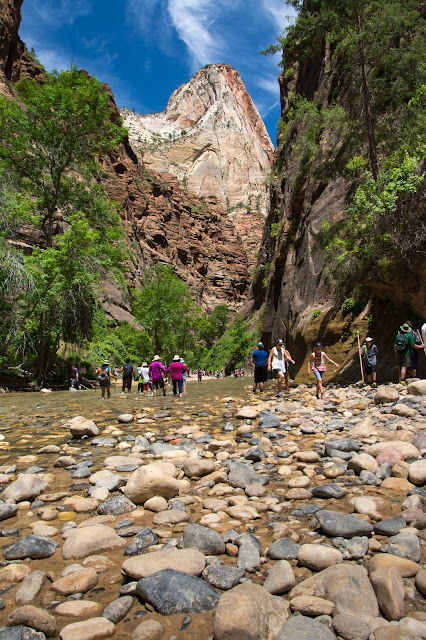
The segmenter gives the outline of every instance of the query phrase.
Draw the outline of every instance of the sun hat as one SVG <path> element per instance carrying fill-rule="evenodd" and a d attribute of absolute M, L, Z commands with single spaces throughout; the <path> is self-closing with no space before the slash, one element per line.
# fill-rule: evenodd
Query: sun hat
<path fill-rule="evenodd" d="M 103 365 L 110 365 L 109 361 L 108 360 L 104 360 Z"/>
<path fill-rule="evenodd" d="M 173 358 L 173 361 L 180 361 L 180 357 L 179 355 L 175 355 Z"/>
<path fill-rule="evenodd" d="M 404 333 L 408 332 L 412 329 L 411 328 L 406 322 L 405 324 L 403 324 L 400 328 Z"/>
<path fill-rule="evenodd" d="M 156 361 L 161 359 L 159 355 L 155 355 L 153 359 L 153 361 Z"/>
<path fill-rule="evenodd" d="M 145 362 L 142 362 L 142 366 L 145 367 L 147 366 L 147 362 L 143 361 Z"/>
<path fill-rule="evenodd" d="M 374 340 L 373 338 L 369 337 L 368 336 L 365 340 L 365 342 L 373 342 Z"/>
<path fill-rule="evenodd" d="M 317 341 L 319 342 L 316 342 L 314 346 L 317 347 L 321 347 L 323 346 L 321 342 Z"/>
<path fill-rule="evenodd" d="M 276 344 L 281 345 L 283 345 L 283 340 L 281 339 L 277 339 L 276 342 Z"/>

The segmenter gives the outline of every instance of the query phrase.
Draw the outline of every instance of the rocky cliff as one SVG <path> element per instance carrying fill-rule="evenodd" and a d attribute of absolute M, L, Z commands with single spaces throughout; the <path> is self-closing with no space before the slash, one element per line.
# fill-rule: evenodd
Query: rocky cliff
<path fill-rule="evenodd" d="M 273 146 L 263 122 L 246 89 L 238 72 L 227 64 L 211 64 L 198 71 L 188 83 L 179 87 L 170 98 L 164 113 L 146 115 L 133 113 L 126 109 L 121 110 L 125 125 L 129 130 L 130 143 L 138 156 L 151 171 L 175 175 L 188 191 L 209 198 L 214 197 L 223 206 L 243 240 L 251 265 L 256 261 L 264 220 L 268 207 L 268 193 L 264 178 L 269 173 L 273 154 Z"/>
<path fill-rule="evenodd" d="M 426 264 L 424 260 L 412 269 L 408 260 L 398 278 L 385 280 L 374 273 L 362 283 L 370 294 L 368 303 L 362 308 L 343 311 L 342 306 L 343 283 L 330 281 L 326 255 L 318 246 L 316 242 L 323 220 L 335 222 L 344 217 L 351 184 L 341 177 L 322 180 L 318 171 L 321 159 L 317 156 L 307 167 L 295 151 L 307 124 L 289 118 L 288 105 L 292 95 L 299 94 L 324 106 L 330 104 L 335 81 L 329 48 L 323 43 L 312 58 L 296 64 L 293 73 L 280 76 L 282 122 L 274 157 L 270 209 L 265 225 L 259 258 L 246 312 L 263 309 L 262 338 L 269 347 L 279 335 L 285 339 L 297 363 L 290 372 L 300 380 L 306 379 L 307 360 L 314 341 L 321 339 L 332 358 L 343 365 L 339 375 L 345 379 L 359 379 L 360 375 L 357 347 L 356 330 L 360 332 L 362 340 L 369 333 L 375 337 L 381 353 L 379 376 L 398 377 L 392 346 L 394 338 L 400 324 L 411 317 L 417 325 L 426 319 Z M 327 132 L 322 141 L 320 150 L 336 148 L 340 141 Z M 420 358 L 421 364 L 425 367 L 426 358 Z"/>
<path fill-rule="evenodd" d="M 222 207 L 213 197 L 203 199 L 185 189 L 172 174 L 156 174 L 147 167 L 141 157 L 136 156 L 126 138 L 113 156 L 104 159 L 105 176 L 104 183 L 108 195 L 121 205 L 121 214 L 128 241 L 130 257 L 127 275 L 129 286 L 137 286 L 142 281 L 144 269 L 156 262 L 172 264 L 178 274 L 189 286 L 194 298 L 204 309 L 211 310 L 215 305 L 226 303 L 235 311 L 243 302 L 249 287 L 249 278 L 246 253 L 241 239 Z M 12 83 L 25 76 L 42 79 L 44 71 L 18 36 L 22 0 L 0 0 L 0 90 L 4 95 L 11 96 Z M 125 293 L 110 283 L 106 283 L 107 296 L 104 302 L 105 310 L 117 320 L 133 321 Z M 42 239 L 36 229 L 26 224 L 13 241 L 21 249 L 31 251 L 32 246 L 42 244 Z M 106 90 L 110 92 L 114 119 L 118 120 L 119 116 L 111 90 L 106 85 Z"/>

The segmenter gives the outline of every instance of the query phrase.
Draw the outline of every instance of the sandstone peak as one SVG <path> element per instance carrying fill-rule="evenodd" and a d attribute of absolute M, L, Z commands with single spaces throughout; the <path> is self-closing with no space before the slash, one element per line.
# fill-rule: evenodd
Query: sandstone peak
<path fill-rule="evenodd" d="M 255 262 L 269 200 L 265 177 L 270 170 L 273 154 L 273 146 L 263 122 L 237 71 L 227 64 L 211 64 L 197 71 L 188 83 L 177 88 L 170 98 L 164 112 L 153 114 L 136 114 L 126 109 L 120 110 L 125 125 L 129 130 L 130 142 L 135 152 L 151 170 L 175 175 L 186 189 L 202 197 L 215 197 L 224 208 L 242 238 L 249 255 L 249 263 Z"/>

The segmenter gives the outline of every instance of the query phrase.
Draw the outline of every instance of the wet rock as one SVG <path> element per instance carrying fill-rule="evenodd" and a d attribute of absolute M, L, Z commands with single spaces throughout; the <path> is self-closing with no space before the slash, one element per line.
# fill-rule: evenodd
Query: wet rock
<path fill-rule="evenodd" d="M 244 490 L 246 495 L 249 497 L 261 497 L 265 495 L 266 491 L 265 487 L 259 483 L 254 483 L 247 485 Z"/>
<path fill-rule="evenodd" d="M 397 534 L 400 530 L 406 526 L 406 522 L 404 518 L 400 516 L 396 516 L 379 522 L 374 525 L 374 532 L 381 535 L 391 536 Z"/>
<path fill-rule="evenodd" d="M 374 396 L 374 402 L 376 405 L 379 404 L 391 402 L 398 400 L 399 394 L 397 390 L 388 386 L 382 385 L 378 387 L 378 388 Z"/>
<path fill-rule="evenodd" d="M 383 489 L 387 489 L 395 491 L 408 491 L 414 488 L 414 485 L 404 478 L 402 477 L 389 477 L 382 481 L 381 488 Z M 392 470 L 393 474 L 395 467 L 398 465 L 395 465 Z"/>
<path fill-rule="evenodd" d="M 349 538 L 356 536 L 368 536 L 373 530 L 373 526 L 361 518 L 351 514 L 347 514 L 326 510 L 322 510 L 315 514 L 315 516 L 319 523 L 322 530 L 328 535 L 333 537 L 338 536 Z"/>
<path fill-rule="evenodd" d="M 55 608 L 55 614 L 68 617 L 83 617 L 98 614 L 101 608 L 100 604 L 96 602 L 85 600 L 78 600 L 74 601 L 70 601 L 61 603 Z"/>
<path fill-rule="evenodd" d="M 331 450 L 336 450 L 344 452 L 353 452 L 351 451 L 358 452 L 360 449 L 360 444 L 356 442 L 351 438 L 343 438 L 330 441 L 325 444 L 325 449 L 326 455 L 330 455 Z"/>
<path fill-rule="evenodd" d="M 139 580 L 137 587 L 137 594 L 142 602 L 148 602 L 155 610 L 163 615 L 169 615 L 181 613 L 199 613 L 214 610 L 219 600 L 219 593 L 203 580 L 192 575 L 178 571 L 168 569 L 159 571 Z"/>
<path fill-rule="evenodd" d="M 94 438 L 91 442 L 92 445 L 97 446 L 109 446 L 107 447 L 113 446 L 118 443 L 118 439 L 113 437 L 101 436 L 103 437 Z"/>
<path fill-rule="evenodd" d="M 290 607 L 293 612 L 298 612 L 303 615 L 316 617 L 317 616 L 324 615 L 331 616 L 335 606 L 333 602 L 314 596 L 299 596 L 292 599 L 290 603 Z"/>
<path fill-rule="evenodd" d="M 211 459 L 201 458 L 189 458 L 183 463 L 182 468 L 186 476 L 190 477 L 202 477 L 214 472 L 216 468 L 214 463 Z"/>
<path fill-rule="evenodd" d="M 288 560 L 297 558 L 298 553 L 300 548 L 300 545 L 287 538 L 282 537 L 276 540 L 270 545 L 267 551 L 267 556 L 274 560 Z"/>
<path fill-rule="evenodd" d="M 249 466 L 243 463 L 234 462 L 229 464 L 228 481 L 229 485 L 236 488 L 241 488 L 245 489 L 249 484 L 256 483 L 265 484 L 268 482 L 268 478 L 259 474 Z"/>
<path fill-rule="evenodd" d="M 64 627 L 59 633 L 61 640 L 100 640 L 103 638 L 113 635 L 115 631 L 115 625 L 104 617 L 98 617 L 87 620 L 72 623 Z"/>
<path fill-rule="evenodd" d="M 134 418 L 133 414 L 120 414 L 117 418 L 118 422 L 123 423 L 129 423 L 133 421 L 134 419 Z"/>
<path fill-rule="evenodd" d="M 17 480 L 7 487 L 1 494 L 2 500 L 15 500 L 16 502 L 27 501 L 25 500 L 31 501 L 40 495 L 49 485 L 44 479 L 35 474 L 20 474 Z"/>
<path fill-rule="evenodd" d="M 102 613 L 102 617 L 106 618 L 115 624 L 120 621 L 125 617 L 132 607 L 133 603 L 133 596 L 123 596 L 113 601 L 107 605 L 104 609 Z"/>
<path fill-rule="evenodd" d="M 378 468 L 378 463 L 374 457 L 366 453 L 362 453 L 355 456 L 349 461 L 348 465 L 348 469 L 353 469 L 358 476 L 364 470 L 375 473 Z"/>
<path fill-rule="evenodd" d="M 419 540 L 416 535 L 409 533 L 399 533 L 389 539 L 389 553 L 396 555 L 402 558 L 406 558 L 415 562 L 419 562 L 421 557 L 420 550 Z"/>
<path fill-rule="evenodd" d="M 236 415 L 236 418 L 241 419 L 255 419 L 259 417 L 259 411 L 251 407 L 246 406 L 239 409 Z"/>
<path fill-rule="evenodd" d="M 424 485 L 426 481 L 426 460 L 419 460 L 414 462 L 409 465 L 408 470 L 408 477 L 411 482 L 416 485 Z"/>
<path fill-rule="evenodd" d="M 94 421 L 85 419 L 84 417 L 78 416 L 70 420 L 68 423 L 67 423 L 72 436 L 78 439 L 84 436 L 93 437 L 99 435 L 99 430 L 96 425 Z"/>
<path fill-rule="evenodd" d="M 147 510 L 152 511 L 157 513 L 168 509 L 168 503 L 166 499 L 161 496 L 156 496 L 151 498 L 144 503 L 144 508 Z"/>
<path fill-rule="evenodd" d="M 297 615 L 291 617 L 283 626 L 276 637 L 276 640 L 311 640 L 315 637 L 315 640 L 335 640 L 336 637 L 332 631 L 323 624 L 311 618 L 301 615 Z"/>
<path fill-rule="evenodd" d="M 401 417 L 411 418 L 416 416 L 417 414 L 417 410 L 412 407 L 410 407 L 403 403 L 398 403 L 393 406 L 391 410 L 391 414 L 397 415 Z"/>
<path fill-rule="evenodd" d="M 369 570 L 372 572 L 387 567 L 394 566 L 399 572 L 402 577 L 411 577 L 416 575 L 421 568 L 420 565 L 408 559 L 387 553 L 381 553 L 372 557 L 369 562 Z"/>
<path fill-rule="evenodd" d="M 332 565 L 344 562 L 343 561 L 343 557 L 339 550 L 325 545 L 315 544 L 303 544 L 299 550 L 297 558 L 300 565 L 305 566 L 316 571 L 320 571 Z"/>
<path fill-rule="evenodd" d="M 280 595 L 287 592 L 295 586 L 295 577 L 290 563 L 286 560 L 281 560 L 276 562 L 269 572 L 263 586 L 268 592 L 274 595 Z"/>
<path fill-rule="evenodd" d="M 83 558 L 101 551 L 109 551 L 123 546 L 127 544 L 125 539 L 120 537 L 109 527 L 103 524 L 98 524 L 88 527 L 78 528 L 71 531 L 62 548 L 62 555 L 64 559 L 77 558 Z"/>
<path fill-rule="evenodd" d="M 189 521 L 189 516 L 186 512 L 179 509 L 168 509 L 170 510 L 160 512 L 155 514 L 153 518 L 153 524 L 162 525 L 169 525 L 176 524 Z"/>
<path fill-rule="evenodd" d="M 59 544 L 45 536 L 34 535 L 30 534 L 30 535 L 25 536 L 13 544 L 3 550 L 3 555 L 7 560 L 30 558 L 35 559 L 39 559 L 51 557 L 54 553 Z"/>
<path fill-rule="evenodd" d="M 61 595 L 66 596 L 76 593 L 85 593 L 97 585 L 98 579 L 96 570 L 93 568 L 85 568 L 73 572 L 57 580 L 51 585 L 51 589 L 55 592 Z"/>
<path fill-rule="evenodd" d="M 15 584 L 21 582 L 31 573 L 31 569 L 27 565 L 21 564 L 11 564 L 0 569 L 0 584 L 7 583 Z"/>
<path fill-rule="evenodd" d="M 38 632 L 28 626 L 21 626 L 5 627 L 0 627 L 0 640 L 45 640 L 46 638 L 45 634 L 41 632 Z"/>
<path fill-rule="evenodd" d="M 132 640 L 161 640 L 165 632 L 163 625 L 159 622 L 155 620 L 150 619 L 143 622 L 137 626 L 132 635 Z"/>
<path fill-rule="evenodd" d="M 335 614 L 344 613 L 352 614 L 356 610 L 358 617 L 366 621 L 379 615 L 379 611 L 376 597 L 366 571 L 362 566 L 342 563 L 329 567 L 296 585 L 289 594 L 290 599 L 302 595 L 312 595 L 324 598 L 335 603 L 336 607 Z"/>
<path fill-rule="evenodd" d="M 123 493 L 136 504 L 142 504 L 154 496 L 161 496 L 168 499 L 172 498 L 179 494 L 180 489 L 183 485 L 183 481 L 178 480 L 173 476 L 176 472 L 174 466 L 169 463 L 156 463 L 141 467 L 133 473 L 123 490 Z"/>
<path fill-rule="evenodd" d="M 387 464 L 392 467 L 397 463 L 403 460 L 403 455 L 399 450 L 392 446 L 386 446 L 377 456 L 377 461 L 378 465 Z"/>
<path fill-rule="evenodd" d="M 278 632 L 288 617 L 289 604 L 281 598 L 273 596 L 260 586 L 255 584 L 246 583 L 237 586 L 221 596 L 213 620 L 213 627 L 215 640 L 236 640 L 240 638 L 247 640 L 275 640 Z"/>
<path fill-rule="evenodd" d="M 375 432 L 375 428 L 373 423 L 370 417 L 366 417 L 349 430 L 349 436 L 352 438 L 366 438 L 371 436 Z"/>
<path fill-rule="evenodd" d="M 350 539 L 346 539 L 341 537 L 333 538 L 332 541 L 333 545 L 343 554 L 344 559 L 351 560 L 356 560 L 365 556 L 369 551 L 369 539 L 364 536 L 360 537 L 356 536 Z"/>
<path fill-rule="evenodd" d="M 143 550 L 153 545 L 157 545 L 159 541 L 158 537 L 153 530 L 149 527 L 143 527 L 135 536 L 130 544 L 126 548 L 123 555 L 132 556 L 142 553 Z"/>
<path fill-rule="evenodd" d="M 256 537 L 251 534 L 246 532 L 236 538 L 234 542 L 239 546 L 237 566 L 247 572 L 254 572 L 259 570 L 261 562 L 260 559 L 261 549 L 260 544 Z"/>
<path fill-rule="evenodd" d="M 20 606 L 28 604 L 32 602 L 38 594 L 46 581 L 46 574 L 42 571 L 37 570 L 30 573 L 23 581 L 16 594 L 15 599 L 16 604 Z"/>
<path fill-rule="evenodd" d="M 334 483 L 325 484 L 316 486 L 311 488 L 310 490 L 313 496 L 319 498 L 330 498 L 339 499 L 343 497 L 346 493 L 342 487 Z"/>
<path fill-rule="evenodd" d="M 370 628 L 368 624 L 361 620 L 356 615 L 344 614 L 339 614 L 333 618 L 333 628 L 336 634 L 345 640 L 369 640 L 370 632 Z"/>
<path fill-rule="evenodd" d="M 388 620 L 398 620 L 404 616 L 404 600 L 405 592 L 403 580 L 398 571 L 395 567 L 388 567 L 371 573 L 370 580 L 375 591 L 379 606 L 382 612 Z"/>
<path fill-rule="evenodd" d="M 412 395 L 419 396 L 426 396 L 426 380 L 416 380 L 418 381 L 411 382 L 408 384 L 407 389 L 408 393 Z"/>
<path fill-rule="evenodd" d="M 225 553 L 225 544 L 220 534 L 213 530 L 197 524 L 189 524 L 184 529 L 182 543 L 184 548 L 198 549 L 202 553 L 208 555 L 220 555 Z"/>
<path fill-rule="evenodd" d="M 48 637 L 51 637 L 57 635 L 58 629 L 55 618 L 42 609 L 36 607 L 31 605 L 26 605 L 16 609 L 10 613 L 7 618 L 7 626 L 27 626 L 43 633 Z"/>
<path fill-rule="evenodd" d="M 417 459 L 419 455 L 418 449 L 411 443 L 400 440 L 392 440 L 394 441 L 381 442 L 371 445 L 366 448 L 366 452 L 373 456 L 373 457 L 377 457 L 385 448 L 391 446 L 399 451 L 403 456 L 404 460 Z"/>
<path fill-rule="evenodd" d="M 210 565 L 205 568 L 202 574 L 204 580 L 214 587 L 223 590 L 229 590 L 236 586 L 244 575 L 246 571 L 229 565 L 216 564 L 214 565 Z"/>
<path fill-rule="evenodd" d="M 200 576 L 205 567 L 206 562 L 206 558 L 200 551 L 193 549 L 173 549 L 161 551 L 153 552 L 129 558 L 125 560 L 122 566 L 122 572 L 134 579 L 139 579 L 147 577 L 156 572 L 170 569 L 176 572 Z"/>
<path fill-rule="evenodd" d="M 107 514 L 116 516 L 133 511 L 137 506 L 125 496 L 114 496 L 107 499 L 104 503 L 98 507 L 97 513 L 101 515 L 107 515 Z"/>
<path fill-rule="evenodd" d="M 126 479 L 119 475 L 109 470 L 104 470 L 94 473 L 88 478 L 91 484 L 97 487 L 103 487 L 107 489 L 112 492 L 117 490 L 121 487 L 126 486 Z"/>
<path fill-rule="evenodd" d="M 17 514 L 18 510 L 18 508 L 16 504 L 6 504 L 0 503 L 0 521 L 4 521 L 5 520 L 13 517 Z"/>

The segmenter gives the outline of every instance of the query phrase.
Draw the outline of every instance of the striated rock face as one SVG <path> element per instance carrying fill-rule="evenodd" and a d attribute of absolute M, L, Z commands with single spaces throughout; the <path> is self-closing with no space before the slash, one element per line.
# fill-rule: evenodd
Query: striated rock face
<path fill-rule="evenodd" d="M 360 379 L 356 332 L 360 330 L 361 340 L 369 334 L 374 336 L 380 352 L 378 375 L 397 378 L 398 374 L 392 346 L 398 327 L 412 314 L 426 318 L 426 297 L 425 262 L 410 270 L 409 260 L 399 282 L 394 280 L 384 281 L 374 273 L 363 284 L 371 290 L 372 301 L 359 315 L 342 313 L 342 288 L 338 282 L 331 285 L 327 272 L 327 258 L 316 242 L 324 220 L 335 223 L 345 216 L 347 196 L 352 185 L 342 177 L 321 179 L 319 170 L 320 158 L 315 158 L 308 168 L 303 165 L 301 155 L 294 151 L 303 135 L 307 123 L 292 121 L 284 132 L 279 132 L 273 167 L 270 210 L 265 224 L 259 258 L 248 302 L 245 308 L 247 312 L 263 307 L 262 339 L 268 348 L 278 336 L 284 338 L 297 364 L 289 370 L 292 376 L 298 375 L 298 380 L 307 380 L 307 361 L 315 341 L 321 339 L 329 356 L 342 365 L 338 375 L 351 380 Z M 280 76 L 281 110 L 284 121 L 292 94 L 297 93 L 324 106 L 330 104 L 335 79 L 328 46 L 323 45 L 311 59 L 295 65 L 293 75 Z M 321 151 L 336 148 L 340 142 L 329 132 L 321 142 Z M 419 357 L 418 373 L 426 368 L 426 358 Z M 399 311 L 389 303 L 400 306 Z M 328 376 L 335 370 L 330 366 Z"/>
<path fill-rule="evenodd" d="M 21 8 L 23 0 L 0 0 L 0 94 L 11 96 L 7 81 L 14 82 L 25 76 L 34 77 L 41 77 L 43 72 L 42 68 L 28 51 L 18 35 L 18 31 L 21 19 Z"/>
<path fill-rule="evenodd" d="M 121 110 L 125 126 L 129 128 L 130 142 L 138 157 L 143 160 L 148 168 L 157 172 L 175 175 L 188 190 L 200 196 L 213 197 L 223 206 L 242 238 L 252 265 L 256 260 L 263 223 L 268 207 L 268 195 L 264 177 L 270 170 L 273 153 L 273 147 L 263 122 L 246 89 L 237 71 L 228 65 L 211 64 L 198 71 L 188 83 L 179 87 L 172 95 L 164 112 L 151 115 L 135 114 L 126 109 Z"/>

